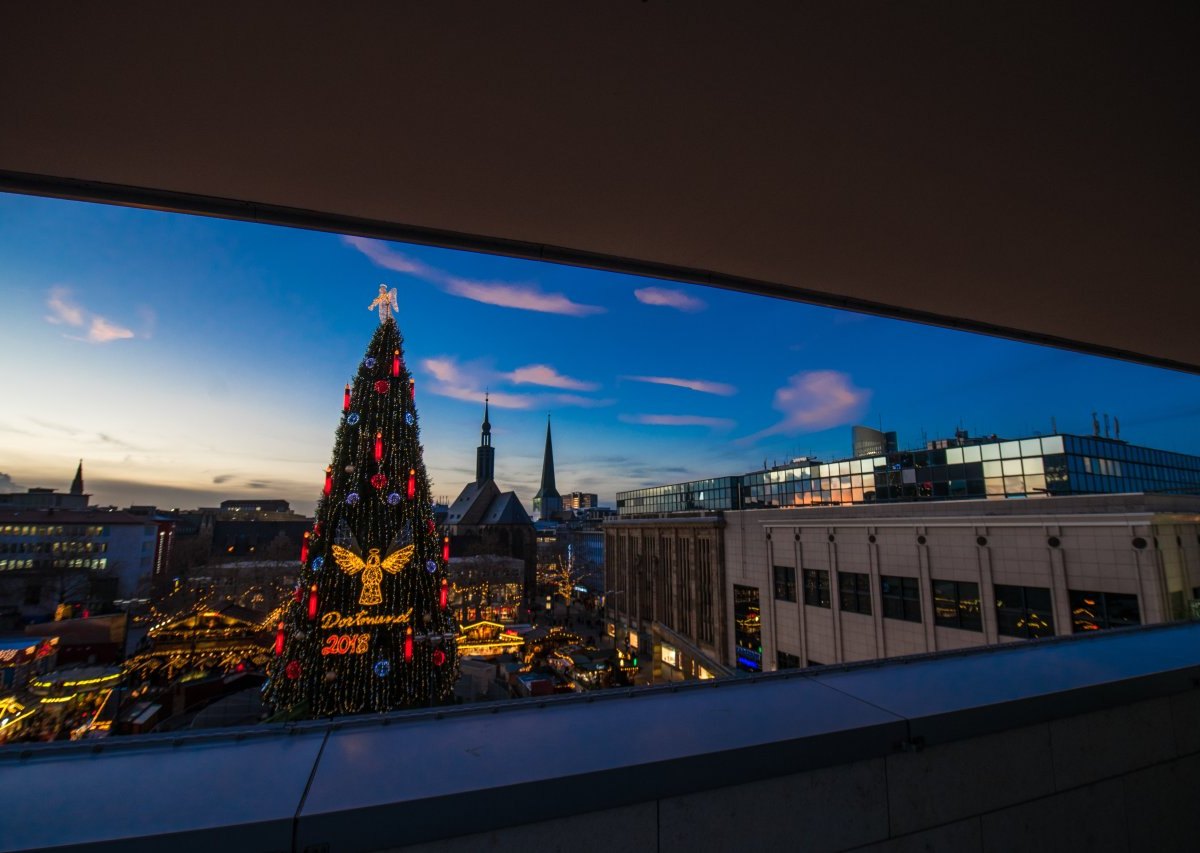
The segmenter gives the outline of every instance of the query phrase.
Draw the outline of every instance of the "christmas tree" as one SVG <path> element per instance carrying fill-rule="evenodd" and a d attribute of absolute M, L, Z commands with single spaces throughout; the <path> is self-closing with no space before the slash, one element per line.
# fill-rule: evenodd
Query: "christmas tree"
<path fill-rule="evenodd" d="M 404 364 L 401 335 L 392 314 L 396 293 L 381 285 L 379 297 L 369 307 L 379 309 L 380 322 L 352 383 L 345 386 L 342 415 L 312 531 L 304 536 L 299 583 L 277 627 L 273 660 L 265 690 L 266 703 L 280 715 L 295 718 L 382 711 L 441 703 L 449 698 L 458 674 L 457 626 L 447 604 L 448 540 L 438 536 L 419 437 L 414 383 Z"/>

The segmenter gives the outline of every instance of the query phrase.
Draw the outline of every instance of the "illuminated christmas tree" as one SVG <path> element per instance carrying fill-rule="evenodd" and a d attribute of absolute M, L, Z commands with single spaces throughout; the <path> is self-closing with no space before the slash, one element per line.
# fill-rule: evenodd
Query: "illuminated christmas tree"
<path fill-rule="evenodd" d="M 298 587 L 277 628 L 273 661 L 265 691 L 267 704 L 280 715 L 295 718 L 382 711 L 441 703 L 449 699 L 458 674 L 457 626 L 447 603 L 448 542 L 437 531 L 419 437 L 414 383 L 404 364 L 401 335 L 392 314 L 396 293 L 381 285 L 379 296 L 369 307 L 379 309 L 380 322 L 352 383 L 345 387 L 342 415 L 313 530 L 305 536 Z"/>

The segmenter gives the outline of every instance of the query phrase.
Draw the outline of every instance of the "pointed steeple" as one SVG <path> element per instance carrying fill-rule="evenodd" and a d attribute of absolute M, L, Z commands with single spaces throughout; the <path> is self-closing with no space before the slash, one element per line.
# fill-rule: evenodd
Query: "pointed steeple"
<path fill-rule="evenodd" d="M 70 495 L 84 495 L 84 488 L 82 466 L 82 460 L 80 459 L 75 476 L 70 489 Z"/>
<path fill-rule="evenodd" d="M 533 500 L 534 510 L 541 521 L 551 518 L 562 510 L 562 504 L 561 497 L 556 489 L 555 480 L 552 443 L 550 419 L 548 414 L 544 457 L 540 487 Z"/>
<path fill-rule="evenodd" d="M 476 483 L 483 483 L 494 479 L 494 449 L 491 443 L 491 427 L 489 416 L 488 395 L 485 393 L 485 411 L 481 431 L 481 443 L 477 450 Z"/>

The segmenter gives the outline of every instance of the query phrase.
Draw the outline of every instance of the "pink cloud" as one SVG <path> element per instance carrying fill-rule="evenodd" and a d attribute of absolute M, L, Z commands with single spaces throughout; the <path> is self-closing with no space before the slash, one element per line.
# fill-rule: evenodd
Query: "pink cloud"
<path fill-rule="evenodd" d="M 826 370 L 801 372 L 790 377 L 789 384 L 775 391 L 773 407 L 784 414 L 784 419 L 775 425 L 748 437 L 740 439 L 738 443 L 749 443 L 768 436 L 780 434 L 793 435 L 803 432 L 815 432 L 850 422 L 860 417 L 871 396 L 871 390 L 853 387 L 849 375 L 837 371 Z"/>
<path fill-rule="evenodd" d="M 502 374 L 504 378 L 516 385 L 527 384 L 578 391 L 593 391 L 599 387 L 596 383 L 579 380 L 558 373 L 553 367 L 546 365 L 529 365 L 515 369 L 512 373 Z"/>
<path fill-rule="evenodd" d="M 681 291 L 657 287 L 648 287 L 635 290 L 634 294 L 638 301 L 648 305 L 668 307 L 691 313 L 704 310 L 707 306 L 705 302 Z"/>
<path fill-rule="evenodd" d="M 73 326 L 83 326 L 85 321 L 85 313 L 82 307 L 72 300 L 70 288 L 55 287 L 50 292 L 46 302 L 52 313 L 44 319 L 53 324 L 65 324 Z"/>
<path fill-rule="evenodd" d="M 703 393 L 725 396 L 730 396 L 737 393 L 737 389 L 729 384 L 699 379 L 689 379 L 669 377 L 639 376 L 626 376 L 625 379 L 641 382 L 679 387 L 688 389 Z"/>
<path fill-rule="evenodd" d="M 449 293 L 483 303 L 538 312 L 575 316 L 585 316 L 607 311 L 603 307 L 576 303 L 562 294 L 544 293 L 532 285 L 518 285 L 499 282 L 480 282 L 448 277 L 444 282 L 444 289 Z"/>
<path fill-rule="evenodd" d="M 104 317 L 90 312 L 73 299 L 70 288 L 56 287 L 51 290 L 47 300 L 47 306 L 52 312 L 44 318 L 50 323 L 57 325 L 68 325 L 76 327 L 88 327 L 87 336 L 63 335 L 71 339 L 97 343 L 106 343 L 116 340 L 134 338 L 134 331 L 116 324 Z"/>
<path fill-rule="evenodd" d="M 436 285 L 449 294 L 496 306 L 572 316 L 585 316 L 606 312 L 604 307 L 574 302 L 563 294 L 542 292 L 534 285 L 476 281 L 458 278 L 408 257 L 383 241 L 362 237 L 344 236 L 343 242 L 361 253 L 378 266 L 398 272 L 409 274 Z"/>
<path fill-rule="evenodd" d="M 663 426 L 701 426 L 713 429 L 729 429 L 736 425 L 735 421 L 731 419 L 692 415 L 643 414 L 623 415 L 618 416 L 620 420 L 627 423 Z"/>
<path fill-rule="evenodd" d="M 383 241 L 368 238 L 351 236 L 343 236 L 343 242 L 359 251 L 379 267 L 399 272 L 413 274 L 427 279 L 436 272 L 425 265 L 406 256 Z"/>
<path fill-rule="evenodd" d="M 93 316 L 87 338 L 87 340 L 94 343 L 106 343 L 115 340 L 133 338 L 135 334 L 129 329 L 118 326 L 99 316 Z"/>
<path fill-rule="evenodd" d="M 430 393 L 468 402 L 482 402 L 485 392 L 489 394 L 490 403 L 498 408 L 515 409 L 546 408 L 553 406 L 594 407 L 611 405 L 614 401 L 573 394 L 525 394 L 488 390 L 496 382 L 514 382 L 513 377 L 525 371 L 525 383 L 534 384 L 534 379 L 559 380 L 559 384 L 550 385 L 548 381 L 536 383 L 571 390 L 577 388 L 588 390 L 595 386 L 562 376 L 550 366 L 536 365 L 517 369 L 511 373 L 498 373 L 478 361 L 461 363 L 451 356 L 422 359 L 421 364 L 432 378 L 427 388 Z"/>

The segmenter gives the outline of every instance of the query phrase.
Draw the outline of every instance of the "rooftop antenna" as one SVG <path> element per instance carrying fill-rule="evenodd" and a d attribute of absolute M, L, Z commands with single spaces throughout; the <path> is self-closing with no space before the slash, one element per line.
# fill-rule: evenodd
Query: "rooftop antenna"
<path fill-rule="evenodd" d="M 1097 414 L 1094 410 L 1091 414 L 1092 418 L 1093 434 L 1094 437 L 1099 437 L 1100 433 L 1100 429 L 1099 422 L 1097 418 Z"/>
<path fill-rule="evenodd" d="M 1056 419 L 1053 415 L 1050 418 L 1052 433 L 1056 435 L 1058 434 Z"/>
<path fill-rule="evenodd" d="M 1104 425 L 1104 432 L 1106 438 L 1111 438 L 1110 429 L 1110 417 L 1108 413 L 1103 413 Z"/>
<path fill-rule="evenodd" d="M 1114 415 L 1113 419 L 1115 428 L 1115 438 L 1120 441 L 1120 423 L 1118 418 Z"/>

